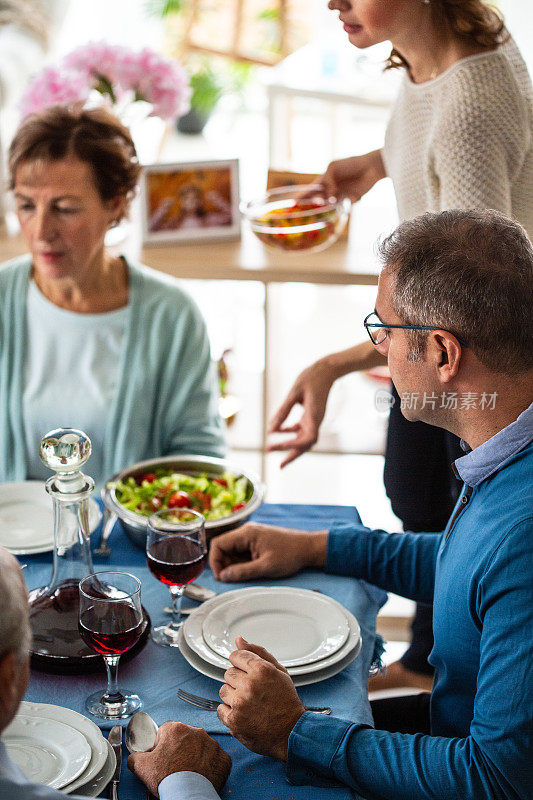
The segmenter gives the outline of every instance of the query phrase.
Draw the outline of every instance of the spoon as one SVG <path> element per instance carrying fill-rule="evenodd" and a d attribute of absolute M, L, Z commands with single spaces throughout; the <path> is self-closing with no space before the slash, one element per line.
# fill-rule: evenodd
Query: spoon
<path fill-rule="evenodd" d="M 184 595 L 189 598 L 201 602 L 203 602 L 213 597 L 217 594 L 216 591 L 197 583 L 185 584 L 184 591 Z"/>
<path fill-rule="evenodd" d="M 217 592 L 209 588 L 197 583 L 185 584 L 184 595 L 185 596 L 201 603 L 212 598 L 212 597 L 216 596 Z M 194 610 L 194 606 L 193 608 L 182 608 L 182 614 L 187 614 Z M 173 613 L 173 609 L 169 606 L 165 606 L 163 610 L 167 613 Z"/>
<path fill-rule="evenodd" d="M 139 752 L 144 752 L 152 749 L 154 745 L 158 727 L 154 720 L 146 712 L 140 711 L 132 716 L 127 725 L 125 736 L 125 743 L 127 748 L 130 753 Z"/>
<path fill-rule="evenodd" d="M 158 727 L 154 720 L 146 712 L 140 711 L 134 714 L 130 719 L 127 725 L 125 735 L 125 743 L 129 753 L 140 752 L 144 752 L 152 749 L 154 745 Z M 154 796 L 147 790 L 146 793 L 146 800 L 155 800 Z"/>

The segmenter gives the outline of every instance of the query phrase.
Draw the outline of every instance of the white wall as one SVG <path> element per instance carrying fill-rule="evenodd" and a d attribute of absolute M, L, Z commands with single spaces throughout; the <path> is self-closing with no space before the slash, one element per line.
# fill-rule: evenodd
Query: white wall
<path fill-rule="evenodd" d="M 145 0 L 74 0 L 70 0 L 67 14 L 54 51 L 55 55 L 62 55 L 79 45 L 91 40 L 98 41 L 104 40 L 133 47 L 158 46 L 161 40 L 161 25 L 158 20 L 147 19 L 145 12 Z"/>
<path fill-rule="evenodd" d="M 527 62 L 530 72 L 533 73 L 533 3 L 529 0 L 500 0 L 499 6 L 504 14 L 506 20 L 507 26 L 521 50 L 522 54 Z"/>

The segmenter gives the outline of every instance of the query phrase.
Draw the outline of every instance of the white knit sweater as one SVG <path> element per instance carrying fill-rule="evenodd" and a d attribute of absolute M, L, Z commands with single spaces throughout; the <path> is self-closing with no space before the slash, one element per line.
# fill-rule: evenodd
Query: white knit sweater
<path fill-rule="evenodd" d="M 422 84 L 415 84 L 405 75 L 388 125 L 383 153 L 387 173 L 393 180 L 400 218 L 408 219 L 427 211 L 438 211 L 450 208 L 494 208 L 518 220 L 533 238 L 533 88 L 526 66 L 514 41 L 510 39 L 495 50 L 462 59 L 435 79 Z"/>

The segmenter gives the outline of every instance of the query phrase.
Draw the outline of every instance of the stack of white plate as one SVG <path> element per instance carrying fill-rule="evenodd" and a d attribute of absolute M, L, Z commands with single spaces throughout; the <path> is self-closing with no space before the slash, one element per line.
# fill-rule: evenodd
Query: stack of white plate
<path fill-rule="evenodd" d="M 189 615 L 180 631 L 179 646 L 184 657 L 197 671 L 223 683 L 224 671 L 230 667 L 229 656 L 234 649 L 236 636 L 241 635 L 249 642 L 263 646 L 285 666 L 297 686 L 318 682 L 337 674 L 355 659 L 361 648 L 360 628 L 355 617 L 339 603 L 323 594 L 303 589 L 284 587 L 249 588 L 226 592 L 207 601 Z"/>
<path fill-rule="evenodd" d="M 62 791 L 66 794 L 74 793 L 89 797 L 97 797 L 113 776 L 115 765 L 114 751 L 103 736 L 98 726 L 82 715 L 69 709 L 58 706 L 23 701 L 15 718 L 3 732 L 1 737 L 9 755 L 30 781 L 43 784 Z"/>
<path fill-rule="evenodd" d="M 50 551 L 54 546 L 52 501 L 45 489 L 45 484 L 40 481 L 25 481 L 0 484 L 0 544 L 16 555 L 32 555 Z M 98 525 L 102 516 L 99 506 L 92 497 L 89 501 L 89 521 L 91 533 Z M 78 524 L 74 514 L 70 514 L 69 523 L 74 531 Z"/>

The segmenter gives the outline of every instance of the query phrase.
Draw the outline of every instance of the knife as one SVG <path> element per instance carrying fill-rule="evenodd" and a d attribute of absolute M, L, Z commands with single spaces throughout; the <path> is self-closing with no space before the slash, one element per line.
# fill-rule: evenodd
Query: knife
<path fill-rule="evenodd" d="M 109 743 L 112 747 L 115 754 L 116 762 L 115 768 L 112 780 L 112 791 L 111 796 L 112 800 L 118 800 L 118 788 L 120 780 L 122 760 L 122 728 L 119 724 L 111 728 L 108 738 Z"/>

